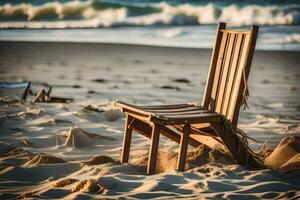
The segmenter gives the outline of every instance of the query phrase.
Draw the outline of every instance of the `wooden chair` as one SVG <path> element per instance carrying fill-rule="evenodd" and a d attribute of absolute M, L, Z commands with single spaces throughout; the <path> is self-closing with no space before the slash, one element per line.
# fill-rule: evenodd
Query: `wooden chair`
<path fill-rule="evenodd" d="M 245 103 L 245 99 L 247 94 L 247 80 L 249 73 L 255 47 L 258 31 L 258 26 L 252 26 L 251 31 L 246 31 L 226 30 L 226 23 L 219 23 L 215 39 L 214 47 L 202 105 L 185 104 L 146 106 L 137 106 L 118 101 L 114 105 L 120 108 L 126 113 L 126 118 L 121 163 L 128 162 L 132 132 L 133 130 L 151 139 L 147 170 L 147 174 L 153 174 L 155 170 L 159 139 L 160 133 L 174 141 L 180 144 L 179 154 L 177 164 L 177 170 L 184 171 L 188 144 L 196 147 L 201 144 L 205 144 L 213 148 L 215 144 L 222 144 L 228 149 L 240 165 L 256 167 L 259 163 L 252 154 L 237 134 L 228 134 L 225 129 L 229 122 L 230 127 L 235 133 L 241 103 Z"/>

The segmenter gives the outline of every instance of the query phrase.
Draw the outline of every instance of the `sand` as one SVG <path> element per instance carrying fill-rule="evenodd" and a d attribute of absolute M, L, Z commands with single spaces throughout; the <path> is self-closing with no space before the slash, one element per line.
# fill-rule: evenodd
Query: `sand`
<path fill-rule="evenodd" d="M 28 80 L 32 81 L 34 93 L 43 88 L 47 89 L 47 85 L 53 85 L 52 95 L 74 98 L 72 103 L 32 103 L 33 96 L 24 102 L 12 97 L 0 97 L 0 199 L 30 198 L 37 199 L 92 199 L 96 198 L 117 199 L 123 197 L 133 199 L 167 199 L 171 198 L 208 199 L 263 199 L 286 198 L 295 199 L 300 198 L 300 150 L 299 100 L 300 52 L 284 52 L 256 51 L 249 84 L 250 89 L 249 110 L 240 113 L 239 127 L 258 141 L 250 141 L 251 148 L 256 151 L 262 151 L 267 157 L 264 163 L 268 168 L 262 170 L 252 171 L 236 164 L 228 153 L 203 146 L 196 148 L 189 147 L 189 153 L 185 172 L 175 172 L 178 145 L 164 137 L 160 137 L 159 150 L 156 174 L 152 176 L 145 175 L 149 144 L 148 139 L 134 133 L 129 163 L 121 165 L 119 161 L 123 135 L 124 115 L 111 104 L 117 99 L 133 103 L 144 104 L 178 103 L 187 102 L 201 102 L 211 51 L 204 49 L 171 48 L 114 44 L 15 42 L 0 42 L 0 79 L 6 81 L 19 81 Z"/>

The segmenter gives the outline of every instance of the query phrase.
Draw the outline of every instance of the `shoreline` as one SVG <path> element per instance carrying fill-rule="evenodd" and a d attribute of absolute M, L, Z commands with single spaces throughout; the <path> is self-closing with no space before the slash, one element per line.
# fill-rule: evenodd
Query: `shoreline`
<path fill-rule="evenodd" d="M 196 50 L 211 51 L 213 47 L 209 48 L 203 47 L 188 47 L 176 46 L 156 45 L 145 44 L 133 43 L 121 43 L 103 42 L 99 42 L 95 41 L 91 42 L 85 41 L 77 41 L 79 42 L 73 41 L 37 41 L 17 40 L 1 40 L 0 38 L 0 43 L 20 43 L 27 44 L 34 43 L 53 44 L 78 44 L 95 45 L 99 45 L 116 46 L 114 47 L 120 46 L 139 47 L 159 48 L 174 49 L 192 50 Z M 254 51 L 257 52 L 288 52 L 286 53 L 292 52 L 290 53 L 300 52 L 300 50 L 284 49 L 258 49 Z"/>

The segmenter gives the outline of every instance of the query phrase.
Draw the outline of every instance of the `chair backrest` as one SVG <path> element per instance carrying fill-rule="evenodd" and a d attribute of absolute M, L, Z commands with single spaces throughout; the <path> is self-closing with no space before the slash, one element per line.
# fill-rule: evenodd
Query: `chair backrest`
<path fill-rule="evenodd" d="M 258 33 L 258 26 L 252 26 L 251 31 L 246 31 L 226 30 L 226 23 L 219 23 L 218 25 L 213 52 L 212 54 L 210 67 L 208 76 L 203 100 L 202 105 L 210 110 L 217 112 L 223 115 L 236 127 L 240 108 L 240 104 L 244 98 L 243 93 L 247 86 L 246 82 L 248 78 Z"/>

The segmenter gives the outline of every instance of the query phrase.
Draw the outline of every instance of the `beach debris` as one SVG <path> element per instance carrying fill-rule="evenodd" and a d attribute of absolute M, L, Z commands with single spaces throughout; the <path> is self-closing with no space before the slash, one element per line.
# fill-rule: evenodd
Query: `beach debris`
<path fill-rule="evenodd" d="M 22 104 L 23 102 L 22 100 L 18 98 L 14 98 L 6 96 L 2 97 L 0 97 L 0 105 L 4 105 L 17 104 Z"/>
<path fill-rule="evenodd" d="M 173 79 L 173 82 L 181 83 L 185 83 L 189 84 L 190 82 L 191 81 L 185 78 L 175 78 L 177 79 Z"/>
<path fill-rule="evenodd" d="M 33 101 L 35 103 L 44 102 L 48 101 L 50 97 L 49 96 L 47 92 L 46 93 L 45 89 L 41 89 L 36 96 Z"/>
<path fill-rule="evenodd" d="M 107 121 L 113 122 L 111 121 L 117 121 L 120 117 L 121 119 L 122 114 L 120 110 L 118 109 L 111 109 L 113 108 L 109 109 L 104 112 L 104 116 L 106 117 Z"/>
<path fill-rule="evenodd" d="M 72 85 L 72 88 L 76 88 L 77 89 L 83 87 L 80 85 L 74 84 L 76 85 Z"/>
<path fill-rule="evenodd" d="M 50 95 L 52 91 L 52 87 L 51 85 L 46 93 L 46 91 L 45 89 L 41 89 L 36 96 L 33 101 L 35 103 L 44 103 L 42 102 L 51 103 L 68 103 L 73 101 L 74 100 L 73 98 L 57 97 L 52 96 L 52 98 Z"/>
<path fill-rule="evenodd" d="M 107 80 L 100 78 L 98 79 L 93 79 L 92 82 L 101 83 L 106 83 L 107 81 Z"/>
<path fill-rule="evenodd" d="M 104 110 L 100 109 L 97 108 L 92 106 L 93 105 L 88 104 L 90 105 L 84 106 L 83 111 L 89 111 L 100 112 L 104 112 Z"/>
<path fill-rule="evenodd" d="M 173 89 L 179 91 L 181 90 L 179 87 L 175 86 L 163 85 L 165 86 L 161 86 L 158 88 L 165 89 Z"/>
<path fill-rule="evenodd" d="M 65 161 L 61 158 L 51 155 L 41 154 L 39 154 L 35 156 L 30 160 L 23 165 L 28 167 L 41 164 L 48 164 L 61 163 L 65 163 Z"/>
<path fill-rule="evenodd" d="M 75 126 L 75 127 L 70 128 L 63 146 L 69 146 L 73 148 L 79 148 L 86 147 L 98 144 L 102 141 L 105 140 L 116 140 L 113 138 L 108 136 L 104 136 L 92 133 L 88 133 L 88 132 L 80 128 Z"/>
<path fill-rule="evenodd" d="M 297 86 L 289 86 L 289 90 L 292 91 L 297 91 L 298 90 Z"/>
<path fill-rule="evenodd" d="M 27 140 L 23 140 L 22 139 L 21 144 L 25 146 L 32 147 L 33 145 L 33 143 Z"/>
<path fill-rule="evenodd" d="M 266 79 L 262 81 L 262 83 L 267 84 L 271 83 L 271 81 Z"/>
<path fill-rule="evenodd" d="M 92 179 L 87 179 L 89 180 L 85 180 L 75 183 L 74 185 L 71 189 L 71 192 L 78 192 L 78 191 L 90 193 L 102 193 L 104 192 L 104 188 L 101 186 L 99 184 L 96 180 Z"/>
<path fill-rule="evenodd" d="M 115 163 L 113 164 L 118 163 L 115 160 L 108 156 L 102 155 L 98 156 L 93 157 L 89 160 L 85 162 L 83 162 L 83 165 L 91 166 L 94 165 L 98 165 L 108 163 Z"/>
<path fill-rule="evenodd" d="M 73 183 L 77 181 L 76 179 L 68 178 L 62 178 L 60 179 L 59 179 L 52 184 L 52 186 L 57 188 L 62 187 L 64 187 Z"/>
<path fill-rule="evenodd" d="M 28 94 L 30 90 L 31 83 L 29 82 L 0 82 L 0 96 L 11 96 L 15 97 L 18 96 L 18 93 L 21 93 L 20 98 L 25 101 L 27 98 Z M 21 91 L 17 91 L 20 90 L 21 88 Z"/>
<path fill-rule="evenodd" d="M 281 141 L 270 155 L 265 159 L 264 164 L 272 169 L 276 170 L 283 173 L 295 171 L 299 172 L 300 170 L 300 137 L 298 136 L 292 136 L 282 139 Z"/>
<path fill-rule="evenodd" d="M 88 90 L 87 93 L 90 94 L 94 94 L 99 93 L 93 90 Z"/>

